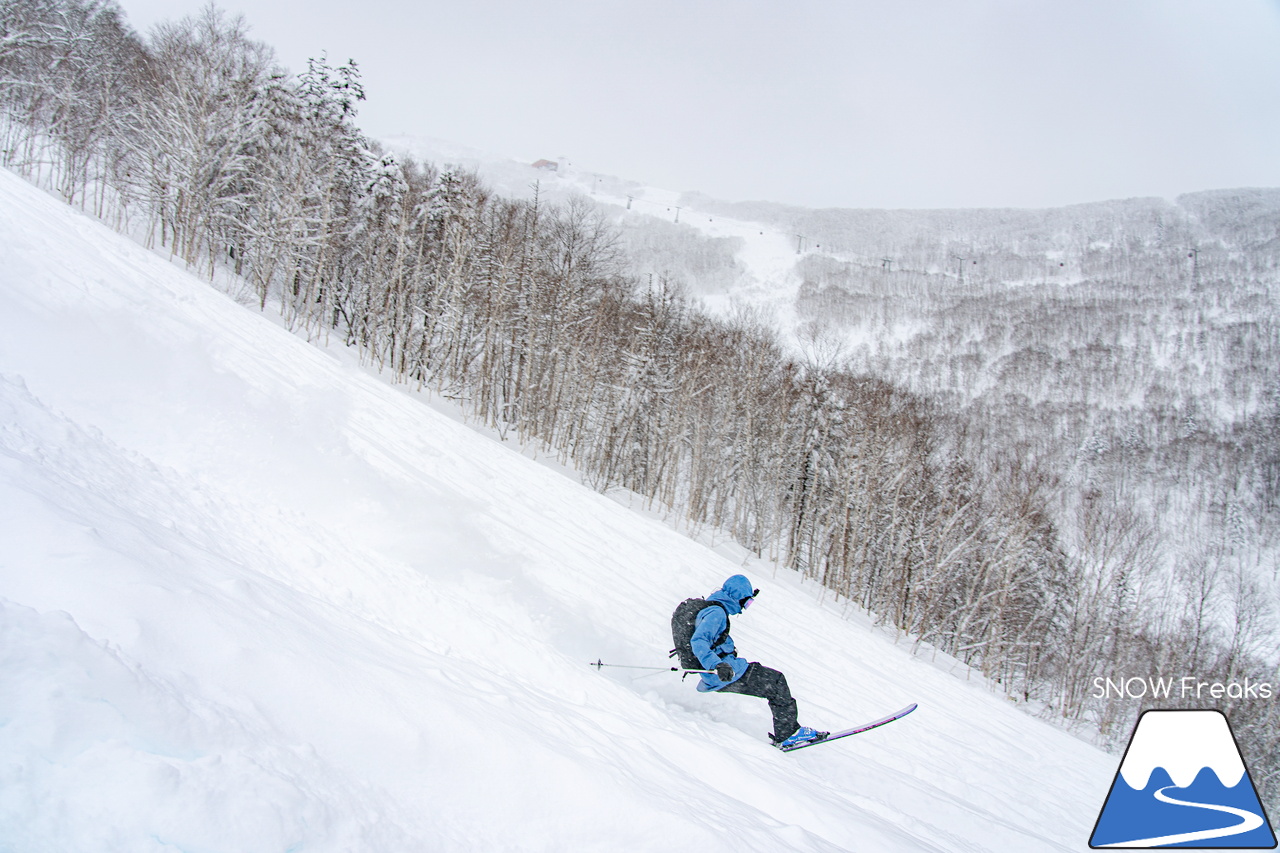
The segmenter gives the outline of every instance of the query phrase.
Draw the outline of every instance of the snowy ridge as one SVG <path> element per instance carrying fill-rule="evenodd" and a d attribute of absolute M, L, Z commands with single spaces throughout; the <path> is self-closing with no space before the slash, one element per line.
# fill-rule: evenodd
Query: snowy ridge
<path fill-rule="evenodd" d="M 1141 718 L 1119 772 L 1127 784 L 1136 790 L 1145 790 L 1152 772 L 1158 767 L 1163 767 L 1178 788 L 1189 787 L 1203 768 L 1211 769 L 1225 787 L 1235 787 L 1245 774 L 1246 769 L 1230 730 L 1226 717 L 1218 711 L 1184 711 L 1175 713 L 1148 713 Z"/>
<path fill-rule="evenodd" d="M 0 172 L 0 700 L 0 848 L 9 851 L 350 850 L 1058 851 L 1080 849 L 1114 770 L 1114 759 L 893 644 L 789 576 L 735 552 L 729 560 L 473 430 L 363 370 L 352 352 L 311 346 L 188 274 L 16 179 Z M 595 672 L 587 660 L 664 664 L 671 607 L 741 569 L 763 589 L 759 604 L 733 628 L 743 653 L 786 671 L 806 724 L 835 728 L 919 700 L 911 718 L 845 744 L 785 758 L 767 744 L 768 712 L 762 700 L 698 694 L 674 677 Z"/>

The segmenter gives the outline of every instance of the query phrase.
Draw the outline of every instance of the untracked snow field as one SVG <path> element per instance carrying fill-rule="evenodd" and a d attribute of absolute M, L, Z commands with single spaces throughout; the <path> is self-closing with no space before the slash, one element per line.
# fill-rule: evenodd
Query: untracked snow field
<path fill-rule="evenodd" d="M 364 369 L 348 350 L 312 346 L 167 261 L 8 174 L 0 171 L 0 852 L 339 851 L 1083 851 L 1119 760 L 1025 713 L 980 682 L 918 657 L 789 572 L 705 546 L 484 434 Z M 674 674 L 589 668 L 588 661 L 665 666 L 671 608 L 685 597 L 707 594 L 739 570 L 763 590 L 755 607 L 733 622 L 740 653 L 786 672 L 807 726 L 842 728 L 919 701 L 915 714 L 862 736 L 784 756 L 770 746 L 764 700 L 700 694 Z"/>

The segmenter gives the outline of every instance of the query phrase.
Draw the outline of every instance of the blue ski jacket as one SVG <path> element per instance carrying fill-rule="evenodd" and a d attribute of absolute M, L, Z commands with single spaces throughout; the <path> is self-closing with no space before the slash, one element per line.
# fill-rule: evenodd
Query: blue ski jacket
<path fill-rule="evenodd" d="M 722 643 L 715 645 L 715 640 L 728 628 L 727 614 L 736 615 L 742 612 L 740 601 L 751 596 L 753 591 L 750 581 L 744 576 L 739 574 L 731 577 L 717 590 L 707 597 L 707 601 L 720 603 L 725 607 L 707 606 L 697 616 L 690 644 L 693 652 L 705 669 L 713 669 L 721 662 L 728 662 L 734 670 L 734 678 L 728 682 L 721 681 L 716 674 L 705 673 L 701 675 L 697 690 L 703 692 L 718 690 L 742 677 L 749 663 L 737 657 L 733 640 L 727 635 Z"/>

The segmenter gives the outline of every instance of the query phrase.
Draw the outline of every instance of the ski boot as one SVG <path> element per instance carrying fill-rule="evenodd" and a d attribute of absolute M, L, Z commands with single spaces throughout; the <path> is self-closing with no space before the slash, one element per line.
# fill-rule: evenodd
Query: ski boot
<path fill-rule="evenodd" d="M 800 726 L 793 734 L 780 740 L 774 735 L 770 735 L 778 749 L 787 749 L 803 743 L 816 742 L 824 739 L 828 736 L 829 732 L 818 731 L 812 728 Z"/>

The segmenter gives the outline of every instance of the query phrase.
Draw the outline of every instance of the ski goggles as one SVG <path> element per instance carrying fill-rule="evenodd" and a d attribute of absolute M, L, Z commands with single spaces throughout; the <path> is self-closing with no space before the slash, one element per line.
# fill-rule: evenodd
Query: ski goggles
<path fill-rule="evenodd" d="M 758 595 L 760 591 L 758 588 L 753 590 L 752 595 L 740 600 L 740 608 L 744 611 L 748 608 Z"/>

